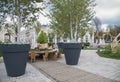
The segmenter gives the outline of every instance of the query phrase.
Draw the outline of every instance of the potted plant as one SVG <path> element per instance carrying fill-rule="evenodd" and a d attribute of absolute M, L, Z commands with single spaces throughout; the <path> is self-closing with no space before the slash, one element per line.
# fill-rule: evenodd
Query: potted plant
<path fill-rule="evenodd" d="M 21 27 L 30 27 L 34 22 L 37 17 L 38 16 L 33 17 L 29 17 L 32 15 L 36 13 L 36 11 L 39 11 L 40 9 L 41 8 L 36 8 L 33 3 L 40 2 L 43 0 L 33 0 L 35 1 L 27 0 L 11 0 L 9 1 L 3 0 L 1 1 L 0 2 L 1 3 L 0 6 L 1 8 L 0 13 L 3 13 L 0 19 L 1 23 L 0 25 L 1 25 L 0 27 L 4 28 L 6 22 L 6 18 L 9 17 L 11 20 L 9 24 L 10 24 L 8 28 L 12 29 L 13 31 L 14 29 L 14 33 L 12 33 L 16 36 L 15 38 L 15 42 L 13 43 L 1 43 L 0 46 L 0 51 L 2 54 L 4 61 L 6 69 L 7 75 L 13 77 L 15 77 L 23 75 L 25 73 L 26 65 L 28 57 L 28 53 L 30 49 L 30 44 L 23 43 L 21 44 L 22 40 L 21 42 L 20 39 Z"/>
<path fill-rule="evenodd" d="M 81 33 L 84 33 L 81 31 L 86 31 L 83 29 L 87 29 L 88 25 L 89 25 L 88 22 L 92 19 L 93 15 L 92 7 L 94 7 L 94 2 L 90 0 L 82 0 L 84 1 L 78 0 L 69 0 L 63 1 L 53 0 L 49 0 L 49 1 L 48 5 L 49 3 L 50 5 L 52 4 L 51 12 L 49 16 L 51 19 L 51 29 L 52 27 L 55 32 L 56 32 L 56 36 L 62 35 L 61 36 L 60 38 L 69 38 L 70 40 L 69 42 L 61 43 L 59 44 L 58 42 L 58 48 L 62 48 L 63 50 L 64 55 L 65 53 L 66 64 L 70 65 L 74 65 L 78 64 L 78 62 L 80 55 L 81 48 L 81 44 L 82 43 L 78 42 L 78 38 L 80 37 Z"/>
<path fill-rule="evenodd" d="M 48 48 L 48 37 L 44 31 L 41 31 L 39 35 L 38 34 L 37 43 L 39 43 L 39 47 L 40 49 L 44 49 Z"/>

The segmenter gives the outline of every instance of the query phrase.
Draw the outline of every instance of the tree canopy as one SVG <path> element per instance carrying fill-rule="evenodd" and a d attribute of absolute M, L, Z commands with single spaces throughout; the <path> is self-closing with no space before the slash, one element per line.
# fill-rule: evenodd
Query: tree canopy
<path fill-rule="evenodd" d="M 36 21 L 39 15 L 39 13 L 42 9 L 43 8 L 39 6 L 42 1 L 43 3 L 43 0 L 0 0 L 0 27 L 3 27 L 5 24 L 7 20 L 7 18 L 8 18 L 12 19 L 9 21 L 12 21 L 11 27 L 15 27 L 19 28 L 17 30 L 19 31 L 15 31 L 19 33 L 21 27 L 30 27 L 34 22 L 35 21 Z"/>
<path fill-rule="evenodd" d="M 50 15 L 49 16 L 51 19 L 51 27 L 54 28 L 52 29 L 57 31 L 57 33 L 61 34 L 65 33 L 64 34 L 71 39 L 76 39 L 81 35 L 80 32 L 81 34 L 81 29 L 84 28 L 88 27 L 88 23 L 92 18 L 94 14 L 93 8 L 95 5 L 94 0 L 50 0 L 49 3 L 51 7 L 50 11 Z"/>
<path fill-rule="evenodd" d="M 0 16 L 1 18 L 0 23 L 5 22 L 6 18 L 9 17 L 13 19 L 19 17 L 20 18 L 21 16 L 21 20 L 20 20 L 23 24 L 24 25 L 28 25 L 32 22 L 36 20 L 36 19 L 39 14 L 35 14 L 43 8 L 39 7 L 37 3 L 42 2 L 42 0 L 0 0 Z"/>

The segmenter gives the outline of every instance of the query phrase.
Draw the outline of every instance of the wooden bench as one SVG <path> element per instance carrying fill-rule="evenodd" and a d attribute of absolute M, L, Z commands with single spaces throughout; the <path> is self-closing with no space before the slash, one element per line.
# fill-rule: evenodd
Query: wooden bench
<path fill-rule="evenodd" d="M 36 54 L 38 54 L 42 55 L 43 59 L 43 61 L 47 61 L 48 59 L 48 57 L 51 53 L 53 55 L 53 59 L 56 60 L 58 56 L 58 53 L 56 49 L 51 49 L 53 50 L 48 50 L 36 51 L 31 51 L 30 50 L 29 55 L 31 62 L 35 62 L 36 60 Z"/>

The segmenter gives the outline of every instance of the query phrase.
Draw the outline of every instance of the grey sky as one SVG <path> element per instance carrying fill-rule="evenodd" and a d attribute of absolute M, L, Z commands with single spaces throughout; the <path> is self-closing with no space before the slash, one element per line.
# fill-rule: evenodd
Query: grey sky
<path fill-rule="evenodd" d="M 119 24 L 120 26 L 120 0 L 96 0 L 97 6 L 95 8 L 96 16 L 100 19 L 103 24 L 109 24 L 114 25 Z"/>
<path fill-rule="evenodd" d="M 96 16 L 101 20 L 102 24 L 118 25 L 120 25 L 120 0 L 96 0 L 97 5 L 96 6 L 95 8 Z M 48 24 L 50 20 L 46 17 L 44 17 L 41 15 L 39 20 L 40 20 L 42 24 Z M 46 9 L 44 12 L 48 13 L 48 12 Z"/>

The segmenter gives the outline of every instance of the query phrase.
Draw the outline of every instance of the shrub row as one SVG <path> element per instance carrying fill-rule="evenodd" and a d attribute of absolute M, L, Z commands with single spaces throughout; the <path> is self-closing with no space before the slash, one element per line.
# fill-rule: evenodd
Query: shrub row
<path fill-rule="evenodd" d="M 106 45 L 104 49 L 101 50 L 103 51 L 96 52 L 100 55 L 99 56 L 110 58 L 120 59 L 120 45 L 118 45 L 112 50 L 110 43 L 109 45 Z"/>

